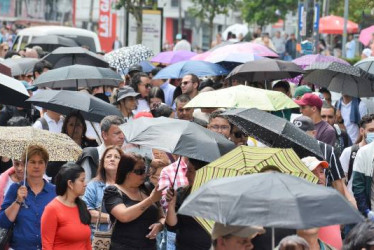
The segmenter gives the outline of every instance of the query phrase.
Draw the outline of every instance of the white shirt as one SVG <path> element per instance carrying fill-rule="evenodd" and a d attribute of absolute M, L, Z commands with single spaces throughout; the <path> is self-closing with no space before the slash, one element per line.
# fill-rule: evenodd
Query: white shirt
<path fill-rule="evenodd" d="M 59 133 L 61 133 L 62 128 L 63 124 L 63 118 L 64 117 L 60 116 L 60 119 L 56 124 L 55 120 L 51 119 L 48 115 L 48 113 L 45 113 L 44 116 L 43 116 L 46 121 L 48 125 L 49 129 L 50 132 Z M 33 127 L 39 129 L 43 129 L 42 123 L 40 121 L 36 121 L 33 125 Z"/>
<path fill-rule="evenodd" d="M 346 176 L 348 176 L 349 164 L 350 160 L 351 150 L 352 146 L 345 148 L 342 153 L 339 159 L 341 163 L 342 168 Z M 352 177 L 348 182 L 347 188 L 352 195 L 353 195 L 352 186 Z"/>
<path fill-rule="evenodd" d="M 137 109 L 133 111 L 133 113 L 134 115 L 140 112 L 149 112 L 150 110 L 150 108 L 147 101 L 144 99 L 142 98 L 137 100 L 138 102 Z"/>
<path fill-rule="evenodd" d="M 341 105 L 341 114 L 344 121 L 344 124 L 346 128 L 346 130 L 351 139 L 352 143 L 355 143 L 358 137 L 359 133 L 359 128 L 357 124 L 351 122 L 350 119 L 351 107 L 352 101 L 347 104 L 345 104 L 342 100 Z M 368 113 L 367 107 L 366 107 L 365 103 L 361 101 L 359 104 L 359 110 L 360 116 L 361 118 Z"/>

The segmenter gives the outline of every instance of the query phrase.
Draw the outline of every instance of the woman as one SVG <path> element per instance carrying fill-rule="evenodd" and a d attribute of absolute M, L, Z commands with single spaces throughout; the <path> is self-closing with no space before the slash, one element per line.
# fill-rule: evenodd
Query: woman
<path fill-rule="evenodd" d="M 96 141 L 88 138 L 86 136 L 87 127 L 84 119 L 82 115 L 78 112 L 70 112 L 66 117 L 63 124 L 61 132 L 68 135 L 70 137 L 79 145 L 83 148 L 90 147 L 97 147 L 98 145 Z"/>
<path fill-rule="evenodd" d="M 56 177 L 56 192 L 58 196 L 46 206 L 45 210 L 42 217 L 41 226 L 42 240 L 43 250 L 76 249 L 87 249 L 91 250 L 90 231 L 89 225 L 91 220 L 91 217 L 84 202 L 79 197 L 84 194 L 86 185 L 84 169 L 80 166 L 74 163 L 66 163 L 59 172 Z"/>
<path fill-rule="evenodd" d="M 8 191 L 10 186 L 14 183 L 18 183 L 24 180 L 24 165 L 22 161 L 18 160 L 13 160 L 13 166 L 0 175 L 0 205 L 3 203 L 4 197 L 7 192 Z"/>
<path fill-rule="evenodd" d="M 193 217 L 177 214 L 178 209 L 179 209 L 183 202 L 189 195 L 194 182 L 196 171 L 204 166 L 208 164 L 208 163 L 200 161 L 193 159 L 189 159 L 187 165 L 187 169 L 186 176 L 188 180 L 189 186 L 180 188 L 175 192 L 171 189 L 167 190 L 166 200 L 169 201 L 168 209 L 166 219 L 166 223 L 168 231 L 176 232 L 176 250 L 187 250 L 191 249 L 200 250 L 206 250 L 210 249 L 211 245 L 211 237 L 200 225 Z"/>
<path fill-rule="evenodd" d="M 124 154 L 119 162 L 116 177 L 115 185 L 107 187 L 104 192 L 104 198 L 105 209 L 109 212 L 111 221 L 115 223 L 111 240 L 111 250 L 118 250 L 122 249 L 131 250 L 139 249 L 148 250 L 156 250 L 156 235 L 163 229 L 164 223 L 164 217 L 162 209 L 155 205 L 161 198 L 162 190 L 158 191 L 156 186 L 153 190 L 150 195 L 147 191 L 144 185 L 146 169 L 144 160 L 141 156 L 134 154 Z"/>
<path fill-rule="evenodd" d="M 4 42 L 0 44 L 0 58 L 3 58 L 4 59 L 6 54 L 9 50 L 9 45 L 5 42 Z"/>
<path fill-rule="evenodd" d="M 123 155 L 123 151 L 119 148 L 115 146 L 108 146 L 104 152 L 100 162 L 96 177 L 88 183 L 83 199 L 87 205 L 87 207 L 91 215 L 91 225 L 92 237 L 95 230 L 96 224 L 99 217 L 99 212 L 102 206 L 102 201 L 105 188 L 109 185 L 114 185 L 115 183 L 118 164 L 120 160 Z M 103 206 L 100 220 L 100 224 L 99 231 L 108 231 L 109 215 Z"/>
<path fill-rule="evenodd" d="M 158 87 L 152 87 L 152 88 L 149 93 L 148 98 L 147 97 L 148 104 L 151 110 L 157 108 L 161 103 L 165 103 L 165 98 L 164 93 L 162 89 Z"/>
<path fill-rule="evenodd" d="M 23 181 L 20 183 L 15 183 L 11 185 L 5 197 L 0 214 L 0 227 L 5 228 L 11 228 L 14 224 L 13 231 L 13 235 L 10 243 L 10 247 L 16 250 L 20 249 L 25 250 L 31 249 L 29 250 L 41 249 L 41 238 L 40 227 L 41 217 L 45 207 L 56 195 L 55 190 L 55 186 L 45 181 L 43 177 L 49 157 L 48 152 L 43 147 L 36 145 L 30 145 L 21 158 L 23 163 L 27 158 L 26 171 L 26 176 L 25 185 L 23 185 Z"/>

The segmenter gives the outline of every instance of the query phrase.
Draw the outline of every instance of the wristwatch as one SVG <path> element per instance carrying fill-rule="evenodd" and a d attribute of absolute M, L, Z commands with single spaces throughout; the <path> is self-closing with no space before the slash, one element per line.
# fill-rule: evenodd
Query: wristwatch
<path fill-rule="evenodd" d="M 21 206 L 22 206 L 22 202 L 15 200 L 15 203 Z"/>

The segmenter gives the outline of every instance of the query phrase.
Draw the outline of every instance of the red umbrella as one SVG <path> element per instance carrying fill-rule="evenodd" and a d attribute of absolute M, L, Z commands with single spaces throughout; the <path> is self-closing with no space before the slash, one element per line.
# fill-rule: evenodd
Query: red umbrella
<path fill-rule="evenodd" d="M 327 16 L 320 18 L 319 25 L 319 31 L 320 33 L 331 34 L 343 34 L 344 24 L 344 18 L 336 16 L 330 15 L 332 16 Z M 347 27 L 347 32 L 350 33 L 358 33 L 359 28 L 357 24 L 353 22 L 348 20 Z"/>

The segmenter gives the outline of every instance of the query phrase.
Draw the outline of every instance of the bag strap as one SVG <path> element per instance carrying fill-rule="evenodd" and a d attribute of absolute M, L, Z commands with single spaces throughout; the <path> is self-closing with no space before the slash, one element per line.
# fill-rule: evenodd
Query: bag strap
<path fill-rule="evenodd" d="M 43 117 L 40 118 L 36 120 L 40 122 L 41 122 L 42 125 L 42 129 L 45 130 L 49 130 L 49 126 L 45 118 Z"/>
<path fill-rule="evenodd" d="M 357 152 L 359 149 L 359 144 L 354 144 L 351 148 L 351 152 L 350 157 L 348 169 L 348 181 L 350 180 L 352 175 L 353 169 L 353 165 Z"/>
<path fill-rule="evenodd" d="M 101 204 L 99 212 L 99 216 L 96 222 L 95 228 L 95 232 L 97 231 L 101 223 L 101 221 L 100 223 L 102 211 L 104 200 L 105 199 L 103 199 Z M 116 219 L 113 224 L 111 224 L 109 232 L 112 232 L 117 221 L 117 219 Z M 120 190 L 116 187 L 118 192 L 122 198 L 122 194 Z"/>

